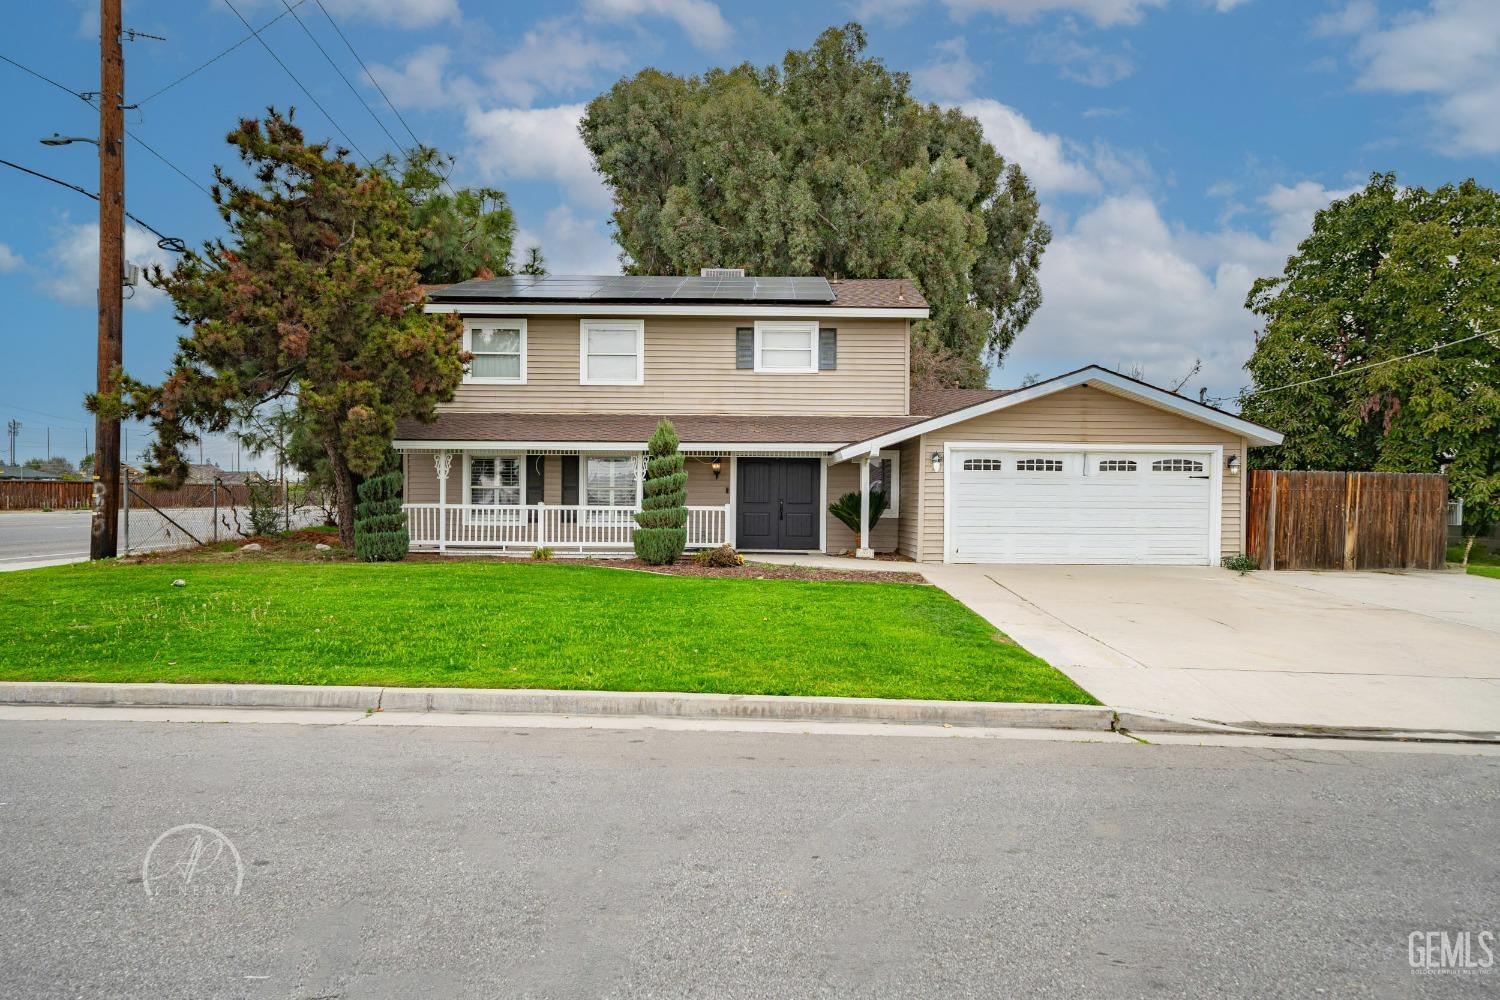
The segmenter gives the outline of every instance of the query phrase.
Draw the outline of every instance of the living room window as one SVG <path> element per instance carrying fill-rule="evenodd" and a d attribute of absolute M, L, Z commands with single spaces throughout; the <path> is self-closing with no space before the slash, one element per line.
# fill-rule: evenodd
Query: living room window
<path fill-rule="evenodd" d="M 473 505 L 496 505 L 517 506 L 521 504 L 522 480 L 521 458 L 517 456 L 470 457 L 467 484 L 468 496 L 466 502 Z"/>
<path fill-rule="evenodd" d="M 634 508 L 637 502 L 637 481 L 634 461 L 630 457 L 602 456 L 589 456 L 586 464 L 585 501 L 587 506 Z"/>
<path fill-rule="evenodd" d="M 758 321 L 755 325 L 755 371 L 765 373 L 814 373 L 818 371 L 818 324 L 814 321 Z"/>
<path fill-rule="evenodd" d="M 585 319 L 580 322 L 580 384 L 627 385 L 643 384 L 644 364 L 644 320 L 601 320 Z"/>
<path fill-rule="evenodd" d="M 474 355 L 463 378 L 466 383 L 487 384 L 524 384 L 526 377 L 526 321 L 522 319 L 508 320 L 490 320 L 466 325 L 463 338 L 463 349 Z"/>

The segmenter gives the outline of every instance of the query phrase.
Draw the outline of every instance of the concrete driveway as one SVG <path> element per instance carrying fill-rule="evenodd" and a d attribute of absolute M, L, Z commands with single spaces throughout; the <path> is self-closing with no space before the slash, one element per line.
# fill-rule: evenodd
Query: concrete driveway
<path fill-rule="evenodd" d="M 1500 732 L 1500 581 L 1449 573 L 1254 573 L 1244 576 L 1213 568 L 1077 566 L 923 566 L 925 575 L 1025 646 L 1066 673 L 1108 705 L 1229 723 L 1474 732 Z"/>

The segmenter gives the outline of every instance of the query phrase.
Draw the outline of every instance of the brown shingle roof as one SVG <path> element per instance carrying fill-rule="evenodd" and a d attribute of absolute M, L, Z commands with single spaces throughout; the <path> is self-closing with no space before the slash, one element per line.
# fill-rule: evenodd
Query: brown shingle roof
<path fill-rule="evenodd" d="M 902 279 L 830 279 L 829 283 L 836 295 L 834 307 L 853 308 L 926 308 L 928 303 L 910 280 Z"/>
<path fill-rule="evenodd" d="M 911 391 L 910 408 L 912 414 L 930 417 L 944 414 L 1006 395 L 1015 390 L 1001 389 L 969 389 L 942 387 L 920 388 L 913 387 Z"/>
<path fill-rule="evenodd" d="M 440 414 L 435 423 L 425 424 L 411 420 L 398 421 L 395 438 L 404 441 L 445 441 L 569 443 L 585 442 L 646 443 L 662 415 L 641 413 L 508 413 L 451 411 Z M 718 414 L 675 414 L 670 417 L 683 444 L 772 443 L 844 444 L 880 435 L 918 421 L 919 417 L 899 416 L 832 417 L 817 415 L 745 416 Z"/>

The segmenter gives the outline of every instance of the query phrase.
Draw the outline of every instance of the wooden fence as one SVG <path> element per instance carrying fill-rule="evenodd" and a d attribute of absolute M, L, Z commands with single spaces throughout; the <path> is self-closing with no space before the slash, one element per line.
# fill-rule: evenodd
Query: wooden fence
<path fill-rule="evenodd" d="M 60 481 L 0 480 L 0 510 L 87 510 L 91 508 L 92 483 L 85 481 Z M 133 488 L 157 507 L 210 507 L 215 504 L 211 485 L 194 484 L 171 490 L 157 490 L 134 484 Z M 245 484 L 227 485 L 218 488 L 218 502 L 219 506 L 248 505 L 248 488 Z"/>
<path fill-rule="evenodd" d="M 1248 487 L 1246 548 L 1262 569 L 1442 569 L 1445 557 L 1448 484 L 1444 475 L 1284 471 L 1256 470 L 1251 472 Z"/>

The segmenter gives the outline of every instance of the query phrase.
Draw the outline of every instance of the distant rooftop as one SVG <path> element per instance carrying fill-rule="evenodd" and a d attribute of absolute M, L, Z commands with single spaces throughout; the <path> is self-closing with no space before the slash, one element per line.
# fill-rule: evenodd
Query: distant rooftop
<path fill-rule="evenodd" d="M 603 276 L 572 275 L 540 276 L 520 275 L 486 279 L 475 279 L 451 285 L 428 287 L 428 298 L 434 303 L 495 302 L 573 303 L 639 303 L 796 305 L 880 308 L 925 308 L 927 303 L 907 279 L 853 279 L 829 281 L 821 277 L 692 277 L 609 275 Z"/>

